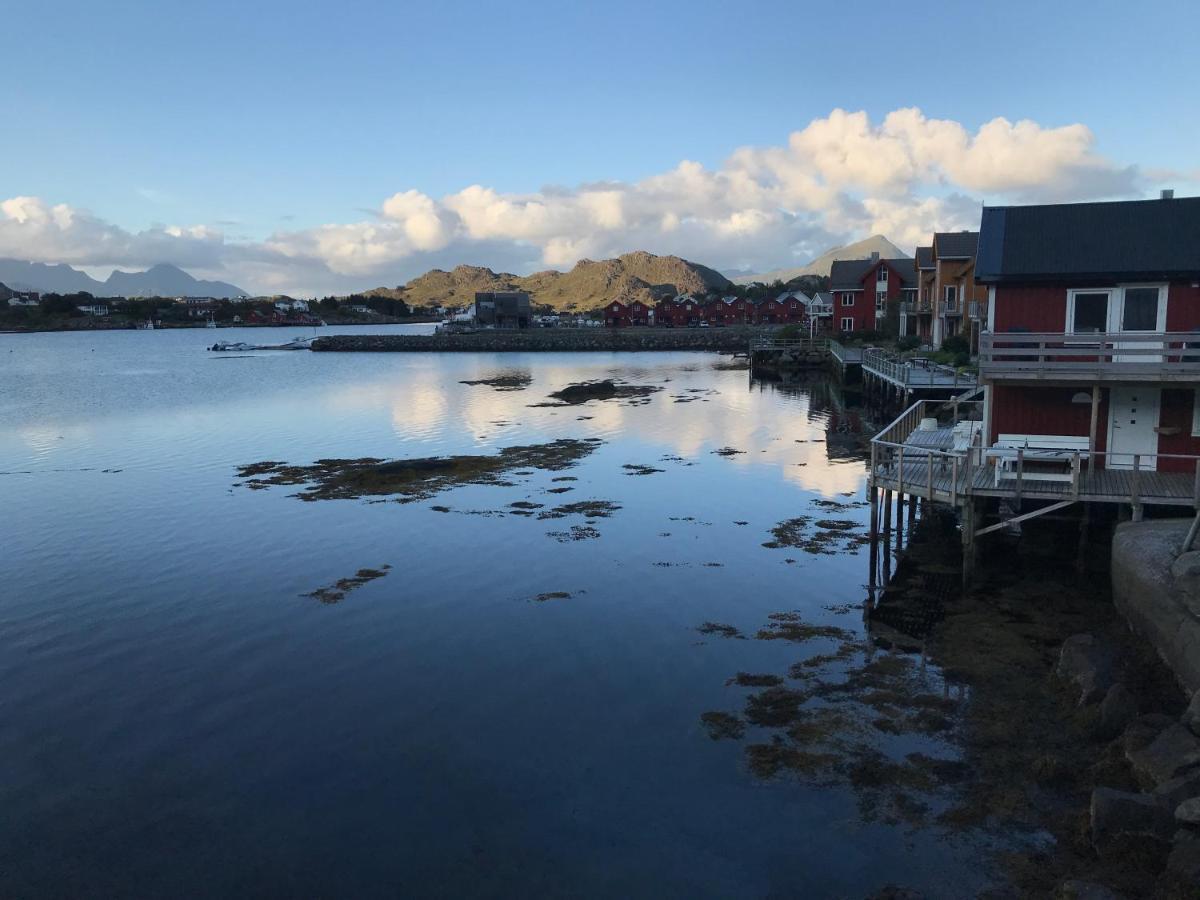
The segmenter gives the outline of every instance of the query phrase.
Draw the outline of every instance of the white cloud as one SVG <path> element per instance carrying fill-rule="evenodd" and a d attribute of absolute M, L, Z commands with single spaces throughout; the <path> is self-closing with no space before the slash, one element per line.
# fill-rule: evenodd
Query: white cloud
<path fill-rule="evenodd" d="M 721 268 L 772 268 L 803 261 L 839 243 L 882 232 L 906 248 L 927 240 L 933 230 L 976 226 L 980 203 L 1139 196 L 1153 179 L 1134 166 L 1122 166 L 1097 154 L 1093 133 L 1081 123 L 1049 128 L 1028 120 L 993 119 L 972 132 L 956 121 L 930 119 L 914 108 L 894 110 L 876 125 L 864 112 L 834 111 L 790 135 L 784 145 L 740 148 L 715 170 L 686 159 L 671 170 L 630 183 L 598 183 L 515 195 L 477 184 L 438 199 L 412 189 L 385 198 L 373 219 L 277 232 L 262 242 L 227 240 L 219 229 L 203 225 L 163 225 L 133 233 L 66 204 L 50 205 L 35 196 L 0 200 L 0 256 L 80 265 L 137 267 L 168 261 L 256 289 L 304 293 L 398 282 L 431 266 L 469 262 L 522 270 L 545 266 L 568 268 L 582 257 L 600 257 L 638 249 L 679 254 Z"/>

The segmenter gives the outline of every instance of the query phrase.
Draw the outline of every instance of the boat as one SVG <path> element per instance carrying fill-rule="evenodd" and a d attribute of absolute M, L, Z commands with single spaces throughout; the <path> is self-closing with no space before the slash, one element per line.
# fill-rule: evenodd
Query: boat
<path fill-rule="evenodd" d="M 144 322 L 139 323 L 135 326 L 137 330 L 155 330 L 155 327 L 153 321 L 148 319 Z"/>
<path fill-rule="evenodd" d="M 253 350 L 262 349 L 256 345 L 252 345 L 244 342 L 226 342 L 222 341 L 214 344 L 208 349 L 213 352 L 241 352 Z"/>

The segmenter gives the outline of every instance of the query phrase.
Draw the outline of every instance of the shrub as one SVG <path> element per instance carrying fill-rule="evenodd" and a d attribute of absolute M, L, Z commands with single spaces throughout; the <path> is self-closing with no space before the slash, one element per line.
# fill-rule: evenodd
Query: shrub
<path fill-rule="evenodd" d="M 916 350 L 921 345 L 921 341 L 919 337 L 911 335 L 906 335 L 899 338 L 897 342 L 897 348 L 901 353 Z"/>
<path fill-rule="evenodd" d="M 970 349 L 969 342 L 966 336 L 962 335 L 953 335 L 944 339 L 940 348 L 953 354 L 966 354 L 969 358 Z"/>

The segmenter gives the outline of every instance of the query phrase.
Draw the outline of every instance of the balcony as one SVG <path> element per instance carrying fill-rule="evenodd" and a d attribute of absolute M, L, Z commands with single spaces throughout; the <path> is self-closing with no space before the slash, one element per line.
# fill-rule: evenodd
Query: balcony
<path fill-rule="evenodd" d="M 943 300 L 941 314 L 945 317 L 961 317 L 962 313 L 961 304 L 956 300 Z"/>
<path fill-rule="evenodd" d="M 980 335 L 979 370 L 982 378 L 998 380 L 1044 380 L 1094 382 L 1100 380 L 1143 382 L 1200 382 L 1200 333 L 1106 333 L 1070 335 L 1061 333 L 985 333 Z"/>
<path fill-rule="evenodd" d="M 979 320 L 982 316 L 982 306 L 981 301 L 973 300 L 968 302 L 968 315 L 970 319 Z"/>
<path fill-rule="evenodd" d="M 929 300 L 923 300 L 919 301 L 905 301 L 900 304 L 900 311 L 902 315 L 909 315 L 928 314 L 932 312 L 932 306 Z"/>

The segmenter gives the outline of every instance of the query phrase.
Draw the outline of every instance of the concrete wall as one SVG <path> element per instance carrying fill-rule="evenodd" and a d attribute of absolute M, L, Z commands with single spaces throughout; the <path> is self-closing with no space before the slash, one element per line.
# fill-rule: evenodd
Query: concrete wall
<path fill-rule="evenodd" d="M 1112 550 L 1112 577 L 1114 602 L 1133 628 L 1152 644 L 1189 694 L 1200 690 L 1200 552 L 1194 551 L 1180 556 L 1178 552 L 1190 524 L 1191 519 L 1164 519 L 1120 524 L 1114 534 Z"/>

